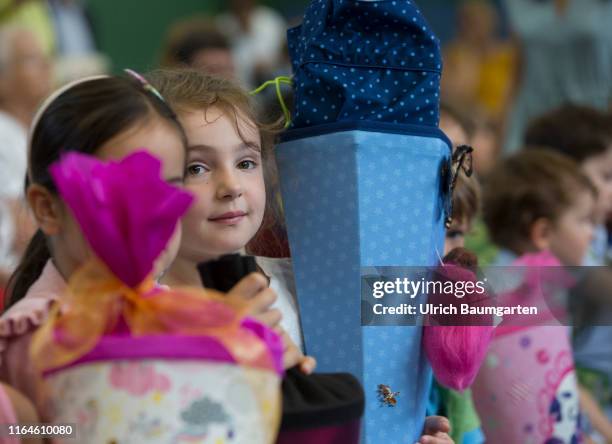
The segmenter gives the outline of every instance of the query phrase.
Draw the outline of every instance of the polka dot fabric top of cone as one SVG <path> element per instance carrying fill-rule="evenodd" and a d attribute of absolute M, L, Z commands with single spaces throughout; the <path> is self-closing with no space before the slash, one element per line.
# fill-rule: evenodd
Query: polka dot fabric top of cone
<path fill-rule="evenodd" d="M 313 0 L 307 10 L 302 25 L 288 31 L 288 39 L 294 74 L 296 105 L 293 128 L 308 127 L 337 121 L 358 120 L 437 126 L 439 117 L 439 98 L 442 63 L 439 42 L 412 0 L 399 0 L 366 1 L 362 0 Z"/>

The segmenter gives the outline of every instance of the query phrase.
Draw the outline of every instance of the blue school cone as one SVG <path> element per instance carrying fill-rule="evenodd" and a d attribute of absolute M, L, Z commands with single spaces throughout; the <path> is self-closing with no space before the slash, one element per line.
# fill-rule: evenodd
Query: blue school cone
<path fill-rule="evenodd" d="M 348 371 L 360 378 L 366 393 L 365 429 L 361 440 L 369 444 L 388 443 L 414 444 L 421 434 L 432 373 L 421 346 L 422 327 L 392 326 L 361 326 L 360 276 L 363 268 L 377 266 L 428 266 L 436 264 L 443 249 L 445 212 L 449 198 L 444 171 L 449 171 L 451 144 L 438 128 L 441 63 L 439 43 L 412 1 L 316 0 L 309 5 L 302 25 L 288 31 L 289 46 L 293 65 L 296 109 L 291 128 L 286 132 L 276 152 L 306 349 L 319 360 L 318 370 L 325 372 Z M 383 383 L 399 394 L 394 408 L 378 401 L 378 385 Z"/>

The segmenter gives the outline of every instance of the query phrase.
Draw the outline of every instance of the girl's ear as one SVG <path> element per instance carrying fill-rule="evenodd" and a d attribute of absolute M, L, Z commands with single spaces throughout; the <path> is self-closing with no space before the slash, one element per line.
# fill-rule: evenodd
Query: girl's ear
<path fill-rule="evenodd" d="M 27 200 L 38 226 L 46 236 L 56 235 L 60 232 L 61 224 L 61 205 L 57 197 L 44 187 L 37 184 L 33 184 L 28 187 L 26 195 Z"/>
<path fill-rule="evenodd" d="M 533 224 L 530 230 L 530 237 L 532 245 L 539 251 L 544 251 L 550 249 L 550 239 L 552 231 L 552 225 L 550 220 L 546 218 L 538 218 Z"/>

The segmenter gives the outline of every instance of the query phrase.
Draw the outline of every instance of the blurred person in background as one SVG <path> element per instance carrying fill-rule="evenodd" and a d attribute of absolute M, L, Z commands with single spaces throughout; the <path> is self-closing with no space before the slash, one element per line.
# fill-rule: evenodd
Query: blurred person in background
<path fill-rule="evenodd" d="M 268 78 L 277 71 L 286 37 L 287 24 L 281 15 L 271 8 L 258 4 L 257 0 L 229 0 L 229 11 L 218 18 L 219 29 L 223 30 L 231 41 L 238 78 L 246 88 L 252 88 Z"/>
<path fill-rule="evenodd" d="M 472 180 L 477 183 L 483 181 L 486 187 L 486 177 L 497 161 L 498 153 L 496 140 L 490 140 L 483 118 L 479 118 L 462 107 L 442 101 L 440 108 L 440 129 L 449 137 L 455 148 L 461 145 L 471 145 L 474 149 L 472 156 L 475 176 Z M 471 218 L 470 229 L 461 231 L 461 238 L 465 237 L 465 246 L 476 254 L 481 265 L 490 265 L 498 254 L 498 249 L 490 240 L 480 213 L 475 211 Z"/>
<path fill-rule="evenodd" d="M 58 84 L 62 84 L 78 78 L 91 75 L 108 73 L 111 61 L 97 50 L 91 18 L 85 4 L 80 0 L 0 0 L 0 26 L 18 26 L 28 29 L 36 35 L 46 56 L 53 57 L 54 77 Z"/>
<path fill-rule="evenodd" d="M 481 419 L 487 442 L 514 443 L 574 443 L 591 442 L 583 435 L 583 394 L 578 388 L 569 337 L 570 329 L 546 310 L 540 310 L 537 317 L 518 327 L 506 316 L 497 327 L 486 359 L 472 388 L 476 407 Z M 491 173 L 483 193 L 483 217 L 492 239 L 501 250 L 494 265 L 524 266 L 534 270 L 538 267 L 564 266 L 575 267 L 582 265 L 593 236 L 592 216 L 595 210 L 596 189 L 572 159 L 549 150 L 526 150 L 503 159 Z M 558 275 L 529 283 L 529 273 L 518 273 L 522 276 L 506 288 L 521 289 L 513 293 L 520 298 L 505 304 L 534 304 L 546 291 L 550 284 L 558 285 L 556 297 L 567 289 Z"/>
<path fill-rule="evenodd" d="M 27 130 L 39 104 L 49 92 L 51 87 L 51 65 L 35 34 L 27 29 L 12 26 L 0 28 L 0 287 L 4 287 L 5 282 L 1 279 L 11 270 L 30 237 L 33 227 L 25 208 L 21 201 L 26 173 L 27 157 Z"/>
<path fill-rule="evenodd" d="M 612 324 L 612 302 L 608 291 L 612 286 L 612 274 L 606 264 L 608 249 L 608 235 L 605 225 L 606 216 L 612 209 L 612 121 L 607 113 L 588 107 L 566 104 L 533 120 L 527 127 L 525 141 L 528 148 L 548 149 L 572 158 L 597 189 L 594 218 L 595 226 L 594 237 L 583 265 L 598 266 L 587 274 L 582 270 L 582 288 L 577 288 L 572 302 L 574 355 L 579 381 L 584 388 L 582 396 L 586 402 L 584 408 L 592 424 L 586 424 L 586 431 L 592 433 L 596 443 L 612 442 Z M 590 292 L 584 290 L 585 284 L 594 289 Z"/>
<path fill-rule="evenodd" d="M 56 43 L 55 60 L 55 73 L 58 83 L 62 84 L 86 76 L 109 73 L 110 67 L 110 60 L 98 51 L 92 18 L 85 4 L 80 0 L 48 0 L 48 6 L 53 25 Z"/>
<path fill-rule="evenodd" d="M 597 266 L 605 266 L 608 255 L 608 235 L 606 227 L 606 217 L 612 210 L 612 121 L 607 113 L 593 108 L 571 104 L 565 104 L 534 119 L 527 127 L 524 138 L 525 146 L 530 147 L 545 148 L 556 151 L 571 158 L 579 164 L 582 171 L 591 181 L 597 189 L 597 194 L 595 221 L 596 225 L 594 240 L 584 265 Z"/>
<path fill-rule="evenodd" d="M 460 104 L 465 107 L 473 108 L 484 114 L 496 124 L 502 121 L 507 109 L 514 82 L 516 59 L 516 49 L 510 41 L 498 39 L 499 16 L 494 6 L 488 0 L 465 0 L 460 4 L 457 15 L 457 37 L 443 48 L 444 69 L 441 86 L 443 98 L 452 102 Z"/>
<path fill-rule="evenodd" d="M 0 26 L 5 27 L 11 26 L 27 28 L 36 35 L 45 55 L 50 56 L 54 55 L 56 43 L 54 27 L 47 1 L 43 0 L 0 0 Z"/>
<path fill-rule="evenodd" d="M 446 416 L 451 424 L 451 438 L 458 444 L 484 444 L 484 438 L 479 417 L 474 405 L 471 390 L 468 386 L 462 393 L 445 387 L 434 378 L 430 394 L 430 402 L 428 414 Z M 465 238 L 472 228 L 479 215 L 480 205 L 480 186 L 475 175 L 470 176 L 460 173 L 458 177 L 452 198 L 453 211 L 451 224 L 446 230 L 444 246 L 444 257 L 447 258 L 465 247 Z M 459 122 L 452 122 L 447 114 L 441 126 L 452 140 L 461 141 L 467 132 L 460 126 Z"/>
<path fill-rule="evenodd" d="M 521 43 L 521 69 L 518 94 L 510 118 L 504 143 L 504 151 L 513 151 L 519 148 L 527 124 L 534 118 L 566 102 L 591 106 L 600 109 L 607 109 L 612 95 L 612 0 L 504 0 L 512 29 Z"/>
<path fill-rule="evenodd" d="M 48 0 L 49 5 L 55 28 L 57 54 L 63 56 L 83 56 L 92 54 L 96 52 L 96 45 L 94 37 L 92 21 L 87 11 L 82 3 L 78 0 Z"/>
<path fill-rule="evenodd" d="M 161 65 L 168 68 L 184 66 L 203 70 L 204 72 L 232 79 L 236 77 L 236 71 L 229 39 L 218 29 L 215 22 L 205 17 L 200 17 L 177 22 L 171 26 L 166 36 L 162 56 Z"/>
<path fill-rule="evenodd" d="M 454 148 L 461 145 L 470 145 L 475 131 L 475 124 L 473 119 L 460 107 L 444 99 L 440 105 L 440 116 L 439 127 L 449 138 Z"/>
<path fill-rule="evenodd" d="M 439 126 L 450 139 L 455 147 L 461 145 L 471 145 L 474 149 L 472 154 L 474 171 L 484 181 L 499 157 L 499 148 L 496 128 L 486 114 L 476 111 L 464 104 L 449 101 L 443 98 L 440 107 L 440 121 Z"/>

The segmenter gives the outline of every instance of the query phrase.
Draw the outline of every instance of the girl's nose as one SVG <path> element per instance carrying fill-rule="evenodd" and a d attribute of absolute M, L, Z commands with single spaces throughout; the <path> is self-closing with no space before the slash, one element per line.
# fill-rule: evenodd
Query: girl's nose
<path fill-rule="evenodd" d="M 221 172 L 220 181 L 219 179 L 217 190 L 217 199 L 234 199 L 241 196 L 243 192 L 243 188 L 241 183 L 239 179 L 234 172 L 225 171 L 227 172 Z"/>

